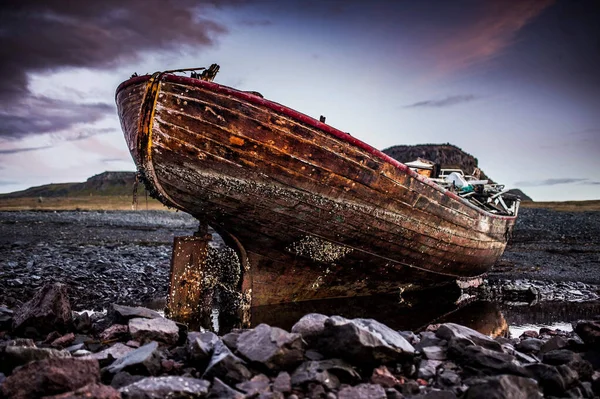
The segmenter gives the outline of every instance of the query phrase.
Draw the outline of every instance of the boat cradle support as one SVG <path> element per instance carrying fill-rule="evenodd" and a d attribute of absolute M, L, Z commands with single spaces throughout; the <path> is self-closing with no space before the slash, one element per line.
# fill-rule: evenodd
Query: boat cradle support
<path fill-rule="evenodd" d="M 234 237 L 228 237 L 224 232 L 220 232 L 221 237 L 233 248 L 240 262 L 237 268 L 231 258 L 223 258 L 215 255 L 216 251 L 212 250 L 210 244 L 212 236 L 208 231 L 208 226 L 204 223 L 200 223 L 199 230 L 192 236 L 180 236 L 174 238 L 171 261 L 169 289 L 167 299 L 166 315 L 176 321 L 195 329 L 199 327 L 215 331 L 222 329 L 241 328 L 249 326 L 249 309 L 250 301 L 249 292 L 244 296 L 242 277 L 245 261 L 241 245 L 237 249 Z"/>

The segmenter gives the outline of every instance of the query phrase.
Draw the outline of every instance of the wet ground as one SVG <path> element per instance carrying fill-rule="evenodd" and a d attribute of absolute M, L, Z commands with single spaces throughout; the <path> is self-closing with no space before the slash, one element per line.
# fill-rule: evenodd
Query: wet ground
<path fill-rule="evenodd" d="M 486 288 L 467 296 L 456 290 L 418 296 L 390 296 L 323 301 L 256 308 L 252 309 L 252 324 L 263 322 L 287 328 L 307 312 L 374 318 L 394 328 L 415 330 L 434 322 L 451 321 L 475 327 L 479 330 L 517 328 L 526 324 L 543 325 L 566 323 L 600 313 L 597 287 L 600 283 L 600 212 L 557 212 L 541 209 L 523 209 L 517 223 L 512 242 L 496 268 L 489 274 Z M 77 310 L 106 308 L 110 303 L 142 305 L 158 309 L 163 308 L 168 286 L 169 261 L 173 236 L 190 235 L 197 229 L 197 222 L 187 214 L 161 211 L 139 211 L 135 212 L 0 212 L 0 304 L 14 309 L 32 296 L 34 291 L 46 282 L 57 281 L 67 284 L 70 288 L 73 307 Z"/>

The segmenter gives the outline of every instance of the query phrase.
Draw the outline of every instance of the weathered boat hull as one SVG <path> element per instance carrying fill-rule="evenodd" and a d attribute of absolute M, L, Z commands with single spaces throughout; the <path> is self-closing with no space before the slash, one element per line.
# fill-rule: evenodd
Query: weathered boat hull
<path fill-rule="evenodd" d="M 347 134 L 288 108 L 255 95 L 209 82 L 167 74 L 132 78 L 117 89 L 117 104 L 123 130 L 134 161 L 157 197 L 167 205 L 187 212 L 215 228 L 237 251 L 245 267 L 241 289 L 251 294 L 253 306 L 313 299 L 396 292 L 401 289 L 478 276 L 490 269 L 503 252 L 516 218 L 489 214 L 413 172 L 405 166 Z"/>

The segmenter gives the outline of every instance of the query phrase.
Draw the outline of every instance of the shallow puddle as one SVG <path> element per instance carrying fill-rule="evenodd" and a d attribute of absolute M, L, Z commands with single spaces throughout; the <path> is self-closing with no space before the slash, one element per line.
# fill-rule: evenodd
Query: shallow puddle
<path fill-rule="evenodd" d="M 402 298 L 396 295 L 384 295 L 368 297 L 346 298 L 300 302 L 256 307 L 251 308 L 245 324 L 240 320 L 219 314 L 218 309 L 213 309 L 203 325 L 190 325 L 190 329 L 206 328 L 223 335 L 233 328 L 253 326 L 263 323 L 289 330 L 304 315 L 310 313 L 319 313 L 327 315 L 338 315 L 348 318 L 371 318 L 379 321 L 396 330 L 408 330 L 416 332 L 427 328 L 430 324 L 451 322 L 467 326 L 487 335 L 494 336 L 517 337 L 527 330 L 538 330 L 542 328 L 559 329 L 563 331 L 572 331 L 571 323 L 578 320 L 592 318 L 600 313 L 600 301 L 569 302 L 565 301 L 528 302 L 516 302 L 485 300 L 474 297 L 462 301 L 460 293 L 449 291 L 442 293 L 425 292 Z M 164 312 L 164 301 L 157 300 L 143 305 Z"/>

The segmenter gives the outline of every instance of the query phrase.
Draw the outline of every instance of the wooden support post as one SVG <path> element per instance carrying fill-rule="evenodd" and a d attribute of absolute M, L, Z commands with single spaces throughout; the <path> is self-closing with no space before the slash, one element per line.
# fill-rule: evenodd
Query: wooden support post
<path fill-rule="evenodd" d="M 207 291 L 203 285 L 203 281 L 208 251 L 208 244 L 211 239 L 211 235 L 206 233 L 201 227 L 201 231 L 194 236 L 175 237 L 171 262 L 170 282 L 166 313 L 173 320 L 193 326 L 206 323 L 210 318 L 212 298 L 212 289 Z M 208 328 L 211 326 L 203 326 Z"/>

